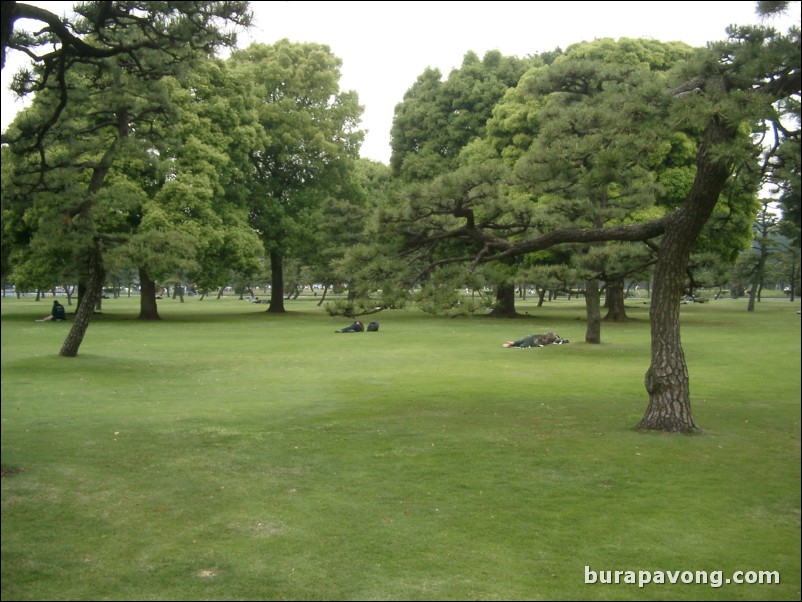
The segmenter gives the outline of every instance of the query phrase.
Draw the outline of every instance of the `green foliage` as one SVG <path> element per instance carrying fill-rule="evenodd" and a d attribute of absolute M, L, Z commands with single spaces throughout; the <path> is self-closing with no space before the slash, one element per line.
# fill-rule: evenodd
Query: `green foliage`
<path fill-rule="evenodd" d="M 325 311 L 331 316 L 342 316 L 350 318 L 357 318 L 363 316 L 372 315 L 389 307 L 381 301 L 376 301 L 372 303 L 370 298 L 366 296 L 362 296 L 355 300 L 343 299 L 337 299 L 324 304 Z M 400 310 L 404 306 L 399 306 L 395 308 Z"/>
<path fill-rule="evenodd" d="M 576 232 L 579 239 L 586 230 L 657 223 L 684 205 L 705 174 L 697 171 L 702 134 L 712 116 L 723 115 L 734 125 L 732 140 L 708 148 L 706 160 L 733 166 L 735 176 L 727 184 L 702 234 L 696 238 L 691 267 L 703 271 L 689 274 L 691 283 L 719 281 L 727 266 L 750 241 L 750 223 L 757 209 L 756 197 L 763 183 L 756 168 L 760 149 L 752 136 L 766 121 L 799 113 L 792 77 L 775 108 L 753 89 L 776 76 L 778 86 L 795 51 L 798 56 L 798 33 L 785 37 L 760 28 L 733 29 L 733 39 L 702 49 L 651 40 L 600 40 L 576 44 L 550 61 L 534 61 L 515 86 L 501 95 L 486 126 L 486 136 L 463 146 L 458 166 L 443 160 L 438 168 L 433 158 L 446 156 L 445 84 L 437 71 L 429 70 L 420 77 L 397 112 L 393 168 L 400 173 L 404 164 L 408 179 L 414 171 L 429 178 L 440 172 L 429 187 L 407 186 L 402 195 L 403 206 L 381 216 L 411 265 L 418 261 L 417 274 L 428 276 L 430 268 L 451 263 L 474 265 L 500 253 L 508 256 L 531 253 L 530 241 L 548 239 L 551 232 Z M 604 278 L 645 277 L 656 256 L 644 247 L 577 247 L 574 262 L 586 274 Z M 798 167 L 789 132 L 778 126 L 783 143 L 765 162 L 764 173 L 779 174 L 792 186 Z M 463 171 L 480 171 L 500 160 L 514 170 L 515 180 L 501 170 L 468 189 L 462 183 L 470 181 Z M 466 60 L 465 74 L 473 73 L 476 56 Z M 722 82 L 722 60 L 728 66 Z"/>
<path fill-rule="evenodd" d="M 507 282 L 501 272 L 500 265 L 486 266 L 482 273 L 467 274 L 458 266 L 444 266 L 434 271 L 423 285 L 415 293 L 414 297 L 415 305 L 423 311 L 432 314 L 451 317 L 468 316 L 478 313 L 486 313 L 493 305 L 493 300 L 487 298 L 482 292 L 487 283 L 496 283 Z M 507 273 L 508 278 L 512 276 L 511 268 Z"/>
<path fill-rule="evenodd" d="M 485 298 L 484 295 L 466 296 L 465 292 L 459 289 L 448 289 L 426 283 L 415 297 L 416 306 L 426 313 L 454 318 L 487 313 L 493 306 L 493 300 Z"/>
<path fill-rule="evenodd" d="M 363 158 L 350 165 L 346 176 L 339 185 L 331 189 L 306 218 L 304 235 L 297 237 L 296 242 L 305 242 L 306 246 L 294 245 L 294 251 L 314 282 L 331 284 L 348 282 L 351 292 L 358 288 L 367 293 L 382 286 L 365 278 L 371 278 L 364 268 L 364 262 L 370 262 L 377 253 L 377 249 L 365 250 L 365 241 L 370 239 L 371 217 L 379 204 L 383 202 L 390 179 L 389 167 Z"/>
<path fill-rule="evenodd" d="M 454 69 L 444 82 L 438 69 L 427 68 L 405 94 L 403 102 L 396 106 L 391 135 L 392 153 L 390 163 L 394 175 L 408 181 L 427 180 L 456 167 L 459 154 L 468 144 L 483 137 L 487 123 L 497 102 L 508 90 L 516 85 L 520 77 L 531 64 L 540 63 L 540 59 L 521 59 L 514 57 L 505 57 L 497 51 L 488 51 L 481 61 L 474 52 L 467 52 L 460 68 Z"/>
<path fill-rule="evenodd" d="M 134 265 L 146 268 L 149 275 L 154 281 L 159 281 L 178 274 L 182 274 L 196 268 L 196 238 L 190 234 L 177 231 L 169 231 L 153 229 L 141 232 L 130 240 L 126 250 Z"/>
<path fill-rule="evenodd" d="M 339 201 L 347 197 L 353 166 L 364 134 L 357 127 L 362 111 L 355 92 L 339 90 L 341 61 L 325 45 L 309 43 L 303 44 L 282 40 L 273 45 L 255 44 L 234 53 L 228 61 L 235 77 L 251 86 L 247 91 L 248 107 L 258 121 L 258 130 L 239 159 L 250 225 L 260 236 L 265 247 L 270 252 L 275 278 L 282 274 L 279 263 L 292 258 L 314 264 L 314 232 L 325 225 L 325 217 L 318 211 L 328 199 Z M 282 290 L 285 283 L 273 281 L 274 290 Z M 277 302 L 272 309 L 279 311 Z"/>
<path fill-rule="evenodd" d="M 549 207 L 573 221 L 580 215 L 589 224 L 599 224 L 622 218 L 628 209 L 646 205 L 653 201 L 656 192 L 651 172 L 655 165 L 661 163 L 660 150 L 664 151 L 667 132 L 660 115 L 661 99 L 666 93 L 663 79 L 657 71 L 642 66 L 632 67 L 621 59 L 614 62 L 582 51 L 586 45 L 579 45 L 549 67 L 530 73 L 520 99 L 528 107 L 538 110 L 538 126 L 530 145 L 523 150 L 516 165 L 518 175 L 537 197 L 556 197 Z M 623 45 L 619 50 L 626 57 L 631 49 Z M 587 45 L 593 49 L 599 44 L 610 45 L 600 42 Z M 502 150 L 502 157 L 516 156 Z"/>
<path fill-rule="evenodd" d="M 432 180 L 427 186 L 407 186 L 402 195 L 403 205 L 382 216 L 387 231 L 399 232 L 405 255 L 421 262 L 417 273 L 431 277 L 424 264 L 472 263 L 521 239 L 562 229 L 596 227 L 632 223 L 663 215 L 663 210 L 652 208 L 658 203 L 677 202 L 674 195 L 687 194 L 695 158 L 693 136 L 672 132 L 665 118 L 669 94 L 666 70 L 693 53 L 687 45 L 633 40 L 601 40 L 574 46 L 547 65 L 537 59 L 529 62 L 530 69 L 511 87 L 501 91 L 487 123 L 486 137 L 463 144 L 458 164 Z M 440 82 L 439 74 L 430 70 L 421 76 L 398 111 L 394 129 L 400 146 L 407 144 L 416 152 L 393 155 L 409 170 L 445 144 L 446 128 L 434 106 L 446 96 L 447 83 Z M 583 273 L 618 279 L 643 273 L 654 259 L 644 248 L 620 246 L 577 252 Z M 520 280 L 514 271 L 537 260 L 508 260 L 488 274 L 486 282 L 495 290 Z M 468 60 L 460 73 L 469 78 L 477 64 Z M 442 295 L 430 295 L 426 305 L 433 308 Z M 670 169 L 664 180 L 675 189 L 661 186 L 660 174 Z M 444 308 L 454 306 L 447 294 L 442 300 Z M 434 127 L 428 140 L 423 130 Z M 407 112 L 420 111 L 407 121 Z M 453 81 L 462 81 L 455 71 Z M 414 143 L 402 137 L 409 133 Z"/>
<path fill-rule="evenodd" d="M 678 62 L 689 59 L 694 52 L 693 48 L 682 42 L 665 42 L 657 40 L 640 38 L 620 38 L 616 40 L 609 38 L 602 38 L 591 41 L 586 41 L 574 44 L 567 48 L 566 55 L 574 60 L 578 60 L 609 63 L 633 69 L 663 72 L 669 71 L 675 67 Z"/>
<path fill-rule="evenodd" d="M 11 200 L 31 226 L 30 246 L 47 249 L 47 241 L 55 238 L 62 247 L 70 240 L 69 253 L 54 247 L 51 253 L 62 257 L 71 256 L 74 262 L 67 273 L 76 280 L 84 281 L 87 250 L 98 244 L 114 257 L 108 263 L 123 270 L 126 263 L 165 277 L 194 267 L 199 242 L 212 217 L 208 206 L 214 191 L 208 178 L 188 178 L 177 169 L 168 177 L 168 162 L 173 159 L 173 167 L 181 165 L 181 129 L 171 125 L 182 114 L 169 97 L 181 87 L 161 61 L 164 57 L 158 52 L 150 63 L 143 54 L 141 67 L 162 75 L 152 81 L 139 79 L 139 71 L 109 59 L 96 72 L 77 64 L 66 76 L 74 90 L 70 102 L 62 111 L 59 121 L 49 127 L 43 141 L 46 160 L 52 164 L 40 180 L 38 168 L 39 154 L 24 141 L 11 144 L 16 167 L 14 193 Z M 49 114 L 58 98 L 58 89 L 49 88 L 38 93 L 31 108 L 21 113 L 12 127 L 12 136 L 35 128 Z M 208 165 L 208 157 L 215 156 L 206 147 L 205 162 L 194 162 L 201 169 Z M 192 153 L 192 138 L 185 147 Z M 126 128 L 120 128 L 120 119 L 126 121 Z"/>
<path fill-rule="evenodd" d="M 799 136 L 783 136 L 782 142 L 772 162 L 772 175 L 773 191 L 779 193 L 779 201 L 783 217 L 783 230 L 788 237 L 794 240 L 796 245 L 800 246 L 800 229 L 802 225 L 802 180 L 800 176 L 802 172 L 802 150 Z M 797 123 L 799 123 L 800 106 L 798 102 L 789 102 L 790 107 L 789 114 L 796 114 Z"/>

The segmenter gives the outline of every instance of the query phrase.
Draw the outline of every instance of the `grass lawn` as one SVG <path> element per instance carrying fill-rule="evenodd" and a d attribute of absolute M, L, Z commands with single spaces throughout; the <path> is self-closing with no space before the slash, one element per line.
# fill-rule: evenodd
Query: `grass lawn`
<path fill-rule="evenodd" d="M 690 372 L 694 417 L 704 432 L 693 437 L 635 431 L 648 401 L 642 380 L 649 363 L 648 307 L 633 300 L 628 324 L 603 324 L 601 345 L 584 344 L 583 302 L 558 300 L 539 308 L 528 302 L 518 304 L 529 316 L 515 320 L 433 317 L 411 310 L 380 313 L 378 333 L 334 334 L 350 320 L 330 317 L 311 298 L 287 302 L 288 314 L 271 316 L 264 307 L 232 298 L 160 302 L 161 322 L 138 322 L 138 299 L 108 299 L 90 326 L 77 359 L 57 356 L 70 323 L 35 323 L 50 310 L 51 300 L 4 298 L 2 307 L 2 600 L 800 600 L 800 305 L 784 299 L 765 300 L 750 314 L 743 299 L 683 305 L 683 344 Z M 626 571 L 703 572 L 720 584 L 627 584 L 586 583 L 586 575 Z M 571 340 L 570 344 L 528 350 L 502 349 L 502 341 L 549 330 Z M 781 583 L 725 583 L 739 571 L 754 582 L 762 571 L 775 571 Z"/>

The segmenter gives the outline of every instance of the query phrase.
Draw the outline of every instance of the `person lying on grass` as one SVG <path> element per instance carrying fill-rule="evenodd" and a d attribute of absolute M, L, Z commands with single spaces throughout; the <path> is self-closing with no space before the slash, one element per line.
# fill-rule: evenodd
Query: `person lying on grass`
<path fill-rule="evenodd" d="M 349 326 L 336 331 L 334 332 L 337 333 L 360 332 L 364 332 L 364 328 L 361 322 L 357 320 Z"/>
<path fill-rule="evenodd" d="M 549 332 L 542 334 L 531 334 L 514 341 L 507 341 L 502 344 L 503 347 L 508 348 L 524 348 L 541 347 L 550 344 L 565 344 L 569 342 L 568 340 L 562 338 L 554 332 L 549 331 Z"/>

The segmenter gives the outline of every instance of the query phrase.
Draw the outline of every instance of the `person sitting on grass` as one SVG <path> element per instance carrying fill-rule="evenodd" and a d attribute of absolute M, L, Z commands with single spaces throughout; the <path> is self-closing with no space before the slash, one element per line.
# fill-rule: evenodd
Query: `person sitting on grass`
<path fill-rule="evenodd" d="M 66 319 L 66 312 L 64 306 L 57 301 L 59 300 L 54 300 L 50 315 L 38 320 L 38 322 L 51 321 L 62 321 Z"/>
<path fill-rule="evenodd" d="M 503 347 L 508 348 L 524 348 L 541 347 L 550 344 L 565 344 L 569 342 L 567 339 L 563 339 L 553 332 L 548 332 L 543 334 L 531 334 L 514 341 L 507 341 L 502 344 Z"/>
<path fill-rule="evenodd" d="M 349 326 L 344 328 L 340 330 L 334 331 L 337 333 L 360 332 L 364 332 L 364 328 L 361 322 L 357 320 Z"/>

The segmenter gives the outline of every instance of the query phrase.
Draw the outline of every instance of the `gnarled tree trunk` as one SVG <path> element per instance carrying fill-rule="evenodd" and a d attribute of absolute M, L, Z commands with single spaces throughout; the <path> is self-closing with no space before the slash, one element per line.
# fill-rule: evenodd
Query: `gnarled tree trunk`
<path fill-rule="evenodd" d="M 689 376 L 680 337 L 680 301 L 685 273 L 681 258 L 677 257 L 672 259 L 660 260 L 655 272 L 655 287 L 650 311 L 651 321 L 651 364 L 645 376 L 645 386 L 650 397 L 646 412 L 638 425 L 642 429 L 684 432 L 697 430 L 697 426 L 692 418 L 689 387 Z"/>
<path fill-rule="evenodd" d="M 680 300 L 684 289 L 686 270 L 693 245 L 712 212 L 730 174 L 730 166 L 714 155 L 717 146 L 734 138 L 733 126 L 728 124 L 720 117 L 714 117 L 708 125 L 698 154 L 696 176 L 687 201 L 669 220 L 658 249 L 658 257 L 654 277 L 654 287 L 650 309 L 651 327 L 651 364 L 645 375 L 645 386 L 649 395 L 647 410 L 637 426 L 642 429 L 676 432 L 692 432 L 698 430 L 691 413 L 689 377 L 680 338 Z"/>

